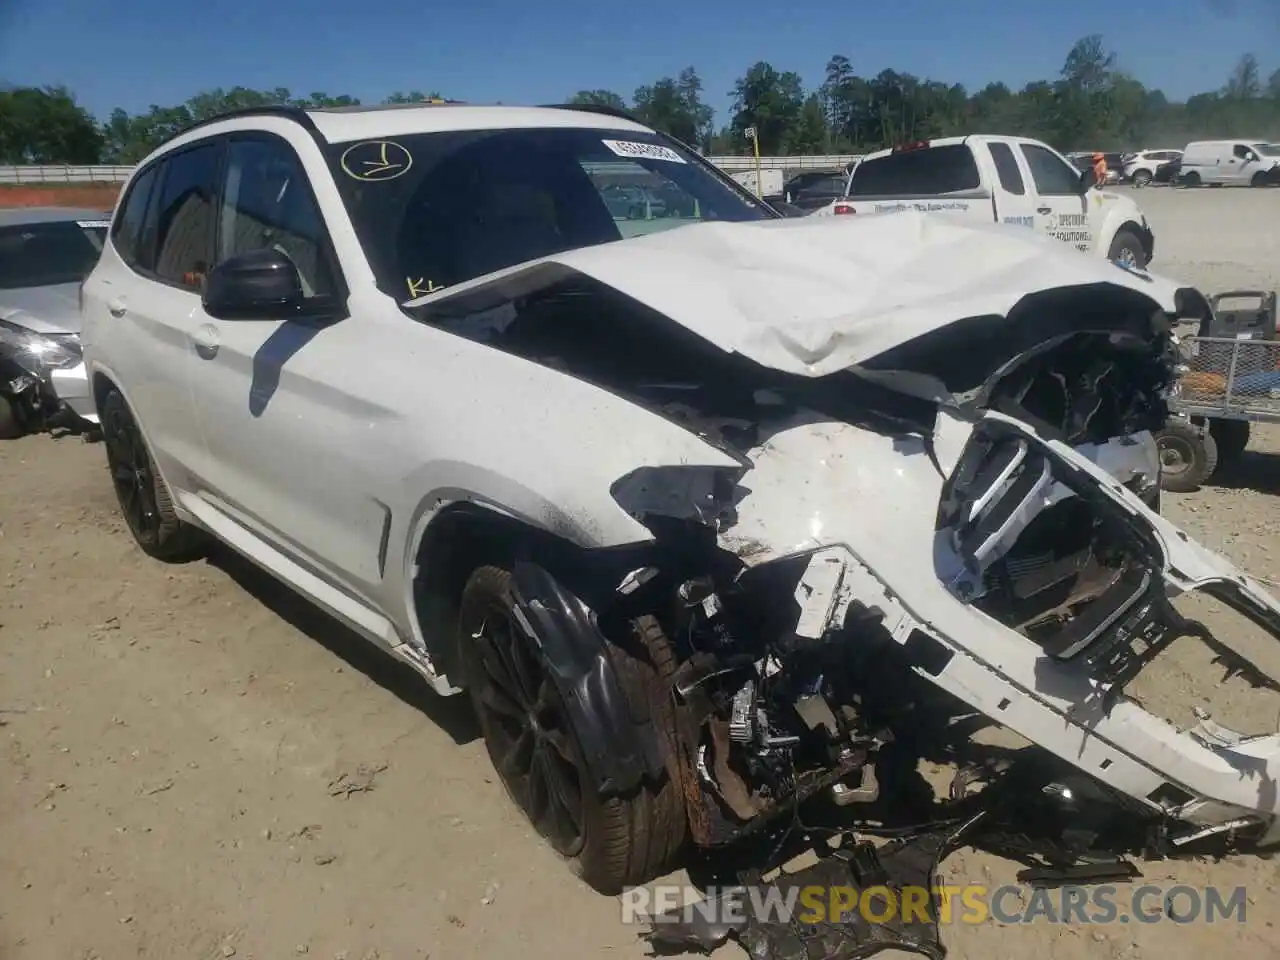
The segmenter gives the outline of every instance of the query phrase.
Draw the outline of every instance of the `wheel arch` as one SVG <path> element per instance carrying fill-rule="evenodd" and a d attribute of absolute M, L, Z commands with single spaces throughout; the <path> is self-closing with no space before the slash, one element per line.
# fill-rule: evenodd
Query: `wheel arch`
<path fill-rule="evenodd" d="M 447 677 L 454 693 L 464 686 L 459 616 L 463 591 L 473 571 L 483 566 L 497 566 L 514 571 L 517 607 L 533 629 L 561 688 L 598 789 L 607 794 L 627 793 L 644 779 L 662 776 L 667 766 L 658 743 L 631 714 L 606 641 L 618 639 L 615 627 L 627 619 L 625 599 L 611 605 L 623 576 L 642 565 L 657 547 L 652 542 L 616 547 L 593 548 L 574 542 L 535 523 L 474 501 L 456 501 L 441 505 L 425 517 L 413 549 L 410 581 L 411 625 L 439 673 Z"/>
<path fill-rule="evenodd" d="M 416 513 L 407 543 L 405 584 L 409 624 L 415 642 L 427 652 L 437 673 L 446 676 L 454 693 L 462 688 L 457 630 L 460 597 L 470 573 L 480 566 L 493 565 L 513 569 L 518 562 L 532 564 L 550 573 L 594 609 L 605 605 L 616 596 L 616 587 L 626 573 L 639 567 L 658 547 L 653 538 L 616 546 L 598 546 L 576 525 L 550 525 L 530 516 L 517 514 L 484 500 L 455 492 L 448 495 L 435 494 L 425 499 Z"/>
<path fill-rule="evenodd" d="M 1126 232 L 1134 235 L 1140 242 L 1144 257 L 1145 265 L 1149 265 L 1154 255 L 1154 235 L 1150 228 L 1132 217 L 1123 217 L 1113 230 L 1108 231 L 1105 252 L 1109 252 L 1117 237 Z"/>
<path fill-rule="evenodd" d="M 107 395 L 114 389 L 124 394 L 111 376 L 100 369 L 94 368 L 91 377 L 91 393 L 97 414 L 101 420 L 102 411 Z"/>

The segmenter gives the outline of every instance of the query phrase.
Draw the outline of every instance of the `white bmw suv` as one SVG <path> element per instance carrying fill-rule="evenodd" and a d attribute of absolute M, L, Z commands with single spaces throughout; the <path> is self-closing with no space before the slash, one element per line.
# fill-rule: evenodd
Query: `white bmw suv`
<path fill-rule="evenodd" d="M 1125 270 L 1025 232 L 908 212 L 890 217 L 784 219 L 680 143 L 610 111 L 444 105 L 309 111 L 259 110 L 202 123 L 164 144 L 140 164 L 121 195 L 101 260 L 84 285 L 83 351 L 120 507 L 140 547 L 159 560 L 183 560 L 217 537 L 424 675 L 443 696 L 467 689 L 501 780 L 543 837 L 601 891 L 658 875 L 687 840 L 711 848 L 756 832 L 820 790 L 846 801 L 872 801 L 884 730 L 919 722 L 904 706 L 933 687 L 1007 725 L 1175 832 L 1248 822 L 1270 840 L 1279 807 L 1280 737 L 1247 739 L 1252 776 L 1202 741 L 1147 714 L 1122 691 L 1155 651 L 1187 629 L 1165 601 L 1181 592 L 1205 589 L 1280 632 L 1280 606 L 1264 589 L 1151 511 L 1160 469 L 1150 431 L 1162 425 L 1175 362 L 1169 321 L 1203 298 L 1141 271 Z M 646 201 L 610 206 L 620 187 Z"/>

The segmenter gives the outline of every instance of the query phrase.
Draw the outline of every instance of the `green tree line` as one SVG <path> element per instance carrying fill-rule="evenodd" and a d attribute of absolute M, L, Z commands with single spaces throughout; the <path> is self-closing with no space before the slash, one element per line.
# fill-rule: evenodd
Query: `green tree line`
<path fill-rule="evenodd" d="M 1122 69 L 1100 34 L 1083 37 L 1072 46 L 1057 77 L 1030 82 L 1018 91 L 999 81 L 975 90 L 890 69 L 865 77 L 845 55 L 831 56 L 817 89 L 806 89 L 801 76 L 763 61 L 753 64 L 733 86 L 730 116 L 719 126 L 694 66 L 633 91 L 630 101 L 611 89 L 584 89 L 570 96 L 570 102 L 614 107 L 715 156 L 748 153 L 747 128 L 756 129 L 761 152 L 767 155 L 858 153 L 903 141 L 977 132 L 1035 137 L 1064 150 L 1180 147 L 1192 139 L 1243 136 L 1280 140 L 1280 68 L 1266 76 L 1254 54 L 1244 54 L 1222 87 L 1176 103 Z M 0 164 L 133 164 L 162 141 L 187 125 L 232 109 L 268 105 L 315 107 L 359 104 L 355 97 L 317 92 L 299 98 L 286 89 L 256 90 L 241 87 L 205 91 L 176 106 L 155 106 L 135 115 L 118 108 L 102 123 L 94 119 L 65 87 L 11 87 L 0 90 Z M 412 91 L 391 94 L 383 103 L 418 102 L 441 94 Z"/>

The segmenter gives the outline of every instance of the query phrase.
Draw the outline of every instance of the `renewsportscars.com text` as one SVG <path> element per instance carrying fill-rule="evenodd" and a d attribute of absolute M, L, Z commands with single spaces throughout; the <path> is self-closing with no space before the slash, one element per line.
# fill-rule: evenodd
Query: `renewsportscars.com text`
<path fill-rule="evenodd" d="M 939 903 L 938 918 L 941 924 L 981 924 L 993 920 L 1002 924 L 1125 924 L 1246 922 L 1247 889 L 1243 888 L 1145 885 L 1065 886 L 1053 889 L 1029 889 L 1023 886 L 942 885 L 934 888 Z M 712 888 L 702 891 L 680 885 L 629 888 L 620 896 L 624 923 L 690 922 L 699 918 L 716 922 L 739 923 L 749 916 L 764 922 L 828 923 L 859 915 L 869 922 L 927 922 L 930 917 L 930 891 L 924 887 L 905 887 L 897 891 L 882 887 L 823 886 L 793 887 L 785 891 L 773 886 Z"/>

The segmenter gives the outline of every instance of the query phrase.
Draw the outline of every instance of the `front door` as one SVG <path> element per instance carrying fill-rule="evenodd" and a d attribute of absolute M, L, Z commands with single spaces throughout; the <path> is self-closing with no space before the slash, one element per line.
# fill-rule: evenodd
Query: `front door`
<path fill-rule="evenodd" d="M 365 368 L 357 357 L 335 356 L 336 345 L 357 321 L 216 319 L 201 311 L 201 321 L 193 332 L 191 380 L 200 427 L 207 449 L 201 496 L 248 529 L 335 586 L 369 600 L 381 577 L 378 549 L 386 516 L 386 509 L 353 493 L 374 488 L 364 478 L 373 465 L 364 448 L 377 433 L 379 416 L 355 397 L 374 371 Z M 228 142 L 214 264 L 251 250 L 272 248 L 285 254 L 298 269 L 306 298 L 332 298 L 343 286 L 323 219 L 301 161 L 290 142 L 269 133 L 233 134 Z"/>
<path fill-rule="evenodd" d="M 1250 185 L 1254 176 L 1263 169 L 1257 153 L 1248 146 L 1243 144 L 1234 144 L 1228 161 L 1228 167 L 1227 176 L 1224 182 L 1239 186 Z"/>
<path fill-rule="evenodd" d="M 1036 189 L 1035 224 L 1037 231 L 1086 252 L 1092 251 L 1095 243 L 1094 229 L 1089 219 L 1088 196 L 1082 194 L 1080 173 L 1053 151 L 1035 143 L 1023 143 L 1019 146 Z"/>

